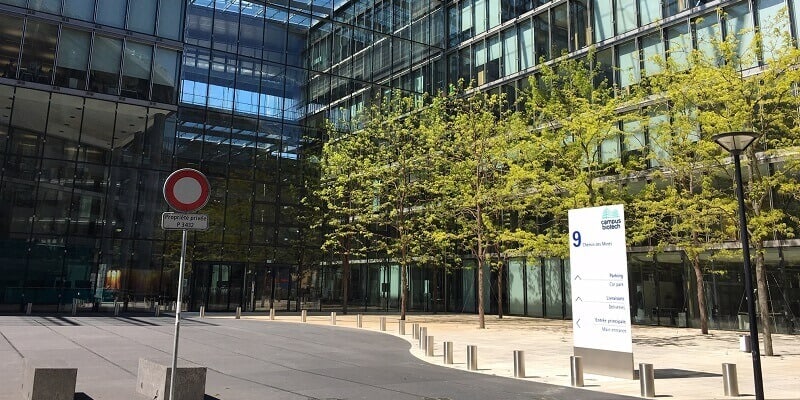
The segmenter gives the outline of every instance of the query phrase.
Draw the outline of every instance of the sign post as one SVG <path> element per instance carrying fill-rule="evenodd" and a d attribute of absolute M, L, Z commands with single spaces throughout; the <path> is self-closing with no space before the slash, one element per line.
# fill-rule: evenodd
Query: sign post
<path fill-rule="evenodd" d="M 623 205 L 613 205 L 569 210 L 570 259 L 572 298 L 574 355 L 583 357 L 584 368 L 587 372 L 630 379 L 634 378 L 629 295 L 628 287 L 624 213 Z"/>
<path fill-rule="evenodd" d="M 186 168 L 175 171 L 169 175 L 165 182 L 163 190 L 164 197 L 169 206 L 178 213 L 166 212 L 162 214 L 162 229 L 169 230 L 182 230 L 182 237 L 175 318 L 174 340 L 173 345 L 169 398 L 174 399 L 177 370 L 177 360 L 180 325 L 180 315 L 182 307 L 182 291 L 188 230 L 204 230 L 208 228 L 208 216 L 204 214 L 188 214 L 200 209 L 206 205 L 210 196 L 210 185 L 204 174 L 194 169 Z"/>

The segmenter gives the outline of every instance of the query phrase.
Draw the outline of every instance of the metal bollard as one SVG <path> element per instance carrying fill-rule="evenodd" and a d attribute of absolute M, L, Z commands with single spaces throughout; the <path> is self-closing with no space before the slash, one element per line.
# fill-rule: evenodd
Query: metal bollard
<path fill-rule="evenodd" d="M 26 308 L 26 315 L 31 315 L 32 311 L 32 303 L 27 303 Z"/>
<path fill-rule="evenodd" d="M 386 331 L 386 318 L 387 317 L 383 316 L 381 317 L 380 318 L 380 330 L 382 331 Z"/>
<path fill-rule="evenodd" d="M 655 397 L 654 380 L 654 373 L 653 364 L 641 363 L 640 362 L 639 367 L 640 393 L 642 397 Z"/>
<path fill-rule="evenodd" d="M 119 303 L 115 301 L 114 304 L 114 315 L 115 317 L 119 316 L 120 309 L 120 305 Z"/>
<path fill-rule="evenodd" d="M 751 341 L 750 339 L 750 335 L 741 335 L 740 338 L 740 351 L 748 353 L 751 353 L 752 349 Z"/>
<path fill-rule="evenodd" d="M 426 356 L 430 357 L 434 356 L 434 336 L 427 336 L 426 339 Z"/>
<path fill-rule="evenodd" d="M 304 308 L 301 312 L 301 322 L 306 322 L 307 320 L 307 310 L 305 309 Z"/>
<path fill-rule="evenodd" d="M 200 306 L 200 318 L 205 318 L 205 306 Z"/>
<path fill-rule="evenodd" d="M 574 387 L 582 387 L 584 386 L 582 358 L 581 356 L 570 356 L 571 374 L 571 385 Z"/>
<path fill-rule="evenodd" d="M 274 308 L 270 308 L 269 319 L 271 320 L 275 320 L 275 310 Z"/>
<path fill-rule="evenodd" d="M 71 313 L 72 317 L 76 316 L 77 312 L 78 303 L 78 299 L 73 298 Z"/>
<path fill-rule="evenodd" d="M 405 335 L 405 320 L 399 320 L 398 327 L 398 334 L 402 336 L 403 335 Z"/>
<path fill-rule="evenodd" d="M 235 315 L 235 319 L 240 319 L 241 317 L 241 307 L 237 307 L 236 310 Z"/>
<path fill-rule="evenodd" d="M 332 325 L 336 325 L 336 312 L 331 312 L 330 317 L 330 324 Z"/>
<path fill-rule="evenodd" d="M 155 317 L 159 317 L 160 315 L 160 306 L 158 302 L 155 302 L 155 314 L 154 312 Z"/>
<path fill-rule="evenodd" d="M 477 345 L 467 345 L 467 352 L 466 356 L 467 360 L 467 369 L 473 371 L 478 369 L 477 356 Z"/>
<path fill-rule="evenodd" d="M 427 337 L 427 327 L 420 327 L 419 330 L 419 336 L 418 341 L 419 349 L 425 350 L 425 341 Z"/>
<path fill-rule="evenodd" d="M 517 378 L 525 378 L 525 366 L 524 351 L 517 350 L 513 352 L 514 362 L 514 376 Z"/>
<path fill-rule="evenodd" d="M 362 328 L 363 326 L 363 318 L 362 314 L 357 314 L 357 326 L 358 328 Z"/>
<path fill-rule="evenodd" d="M 739 395 L 737 370 L 736 369 L 736 364 L 730 363 L 722 363 L 723 378 L 724 394 L 726 396 L 738 397 Z"/>
<path fill-rule="evenodd" d="M 418 339 L 419 337 L 419 324 L 417 323 L 412 323 L 412 338 L 414 339 Z"/>
<path fill-rule="evenodd" d="M 445 341 L 443 344 L 443 352 L 444 364 L 453 364 L 453 342 L 451 341 Z"/>

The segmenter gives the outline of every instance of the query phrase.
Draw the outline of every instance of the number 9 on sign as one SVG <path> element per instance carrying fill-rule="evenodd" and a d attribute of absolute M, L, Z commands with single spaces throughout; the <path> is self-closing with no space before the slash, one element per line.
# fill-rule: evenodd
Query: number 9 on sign
<path fill-rule="evenodd" d="M 581 243 L 581 235 L 579 231 L 573 231 L 572 233 L 572 237 L 573 243 L 571 244 L 575 247 L 580 247 Z"/>

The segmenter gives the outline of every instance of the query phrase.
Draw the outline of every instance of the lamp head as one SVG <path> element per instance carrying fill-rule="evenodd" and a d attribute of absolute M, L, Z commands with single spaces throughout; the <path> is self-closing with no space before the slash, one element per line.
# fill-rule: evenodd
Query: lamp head
<path fill-rule="evenodd" d="M 740 154 L 756 140 L 760 135 L 759 133 L 746 131 L 738 131 L 734 132 L 728 132 L 722 133 L 712 136 L 712 139 L 723 148 L 731 154 Z"/>

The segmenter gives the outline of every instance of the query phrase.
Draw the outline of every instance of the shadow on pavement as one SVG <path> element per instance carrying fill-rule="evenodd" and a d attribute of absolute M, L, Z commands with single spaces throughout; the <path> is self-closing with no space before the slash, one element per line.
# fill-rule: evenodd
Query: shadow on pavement
<path fill-rule="evenodd" d="M 75 393 L 74 400 L 94 400 L 94 399 L 85 393 L 81 392 Z"/>

